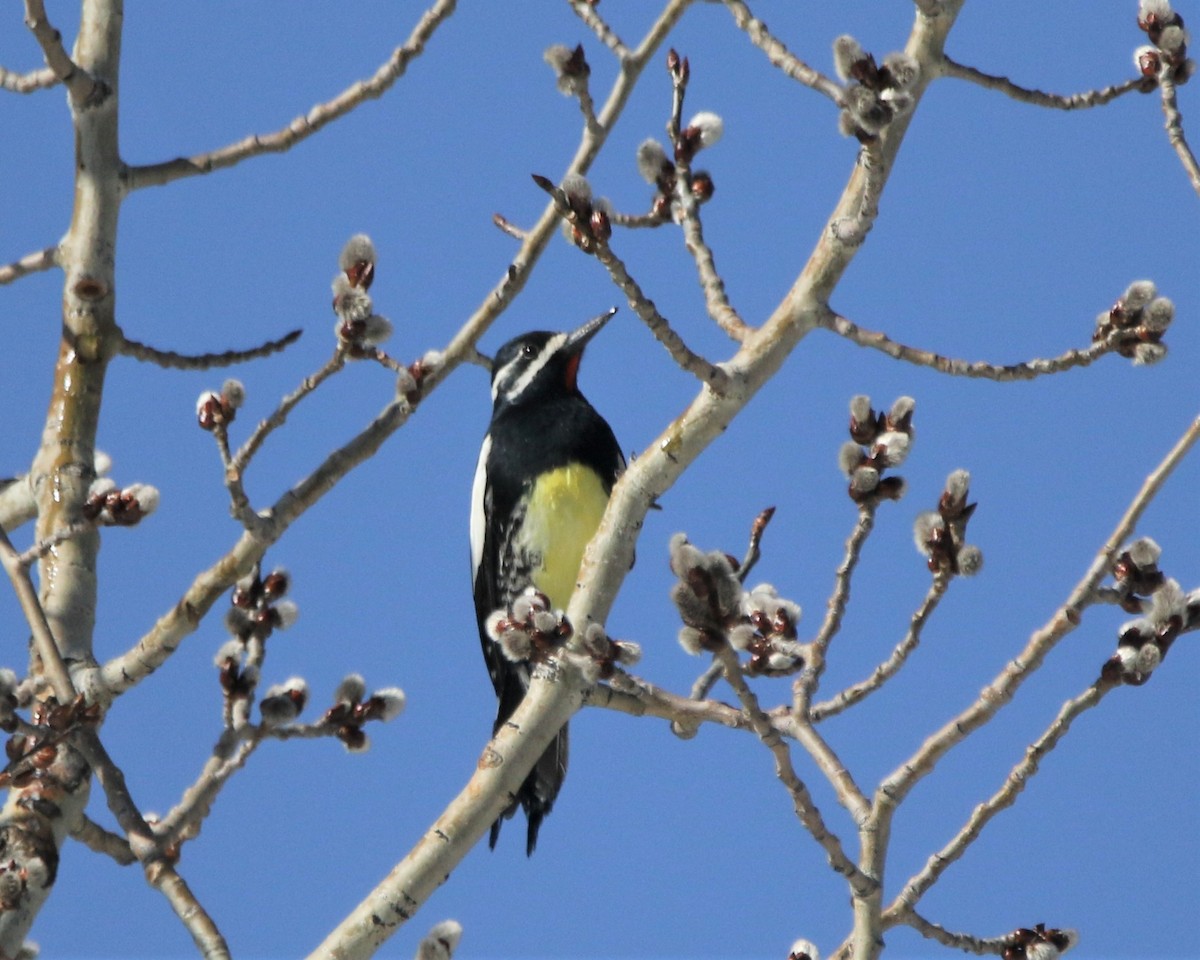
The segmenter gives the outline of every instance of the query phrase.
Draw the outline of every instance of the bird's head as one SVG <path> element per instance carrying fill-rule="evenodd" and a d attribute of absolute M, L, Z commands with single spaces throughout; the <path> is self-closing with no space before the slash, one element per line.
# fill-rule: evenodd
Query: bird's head
<path fill-rule="evenodd" d="M 494 407 L 516 405 L 557 395 L 577 392 L 577 373 L 585 346 L 615 313 L 615 307 L 570 332 L 535 331 L 523 334 L 507 342 L 497 352 L 492 365 L 492 394 Z"/>

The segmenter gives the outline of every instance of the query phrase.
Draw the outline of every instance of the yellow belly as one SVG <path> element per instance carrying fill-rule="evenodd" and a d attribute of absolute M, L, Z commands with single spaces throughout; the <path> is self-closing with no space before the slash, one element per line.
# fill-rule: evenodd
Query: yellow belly
<path fill-rule="evenodd" d="M 534 568 L 533 581 L 538 590 L 546 594 L 555 608 L 565 609 L 575 586 L 584 550 L 597 530 L 608 501 L 608 495 L 596 473 L 576 462 L 543 475 L 537 480 L 529 496 L 522 537 L 527 549 L 541 556 L 541 562 Z"/>

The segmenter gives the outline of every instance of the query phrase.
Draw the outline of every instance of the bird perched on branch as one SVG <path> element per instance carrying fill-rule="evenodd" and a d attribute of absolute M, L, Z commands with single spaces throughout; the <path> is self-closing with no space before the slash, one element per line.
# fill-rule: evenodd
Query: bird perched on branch
<path fill-rule="evenodd" d="M 529 585 L 548 597 L 553 609 L 565 609 L 573 592 L 584 550 L 598 528 L 612 488 L 626 463 L 611 428 L 578 390 L 577 375 L 585 346 L 615 312 L 615 308 L 569 333 L 529 332 L 502 345 L 492 364 L 492 418 L 482 446 L 473 485 L 470 534 L 474 599 L 484 657 L 499 703 L 493 734 L 506 722 L 523 699 L 530 682 L 530 663 L 510 660 L 486 628 L 489 615 L 510 605 Z M 564 725 L 522 784 L 510 806 L 491 828 L 490 845 L 494 848 L 503 821 L 522 806 L 528 819 L 527 856 L 533 853 L 542 820 L 550 811 L 565 777 L 568 758 L 568 728 Z"/>

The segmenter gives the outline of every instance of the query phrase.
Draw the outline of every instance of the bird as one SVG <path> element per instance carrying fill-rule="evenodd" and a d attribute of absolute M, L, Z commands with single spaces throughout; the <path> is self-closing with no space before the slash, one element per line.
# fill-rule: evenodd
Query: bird
<path fill-rule="evenodd" d="M 548 597 L 553 609 L 565 609 L 573 592 L 584 550 L 598 528 L 614 484 L 625 467 L 625 458 L 610 426 L 581 393 L 576 382 L 584 348 L 616 312 L 615 307 L 570 332 L 533 331 L 513 338 L 496 351 L 491 374 L 492 417 L 481 447 L 472 490 L 470 537 L 474 602 L 484 657 L 499 705 L 492 735 L 509 719 L 530 686 L 530 663 L 510 661 L 487 630 L 488 617 L 509 604 L 530 586 Z M 491 827 L 489 846 L 495 848 L 502 822 L 523 807 L 527 821 L 527 857 L 535 851 L 540 825 L 552 808 L 567 772 L 568 730 L 565 724 L 521 785 L 513 801 Z"/>

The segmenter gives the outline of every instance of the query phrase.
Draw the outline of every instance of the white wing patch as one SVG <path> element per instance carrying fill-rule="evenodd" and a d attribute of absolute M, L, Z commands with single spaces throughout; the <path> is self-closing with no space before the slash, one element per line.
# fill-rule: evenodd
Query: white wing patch
<path fill-rule="evenodd" d="M 485 502 L 487 482 L 487 471 L 486 467 L 491 447 L 491 436 L 486 436 L 482 445 L 472 487 L 469 536 L 470 540 L 473 586 L 481 564 L 484 546 L 486 518 L 487 511 Z"/>

